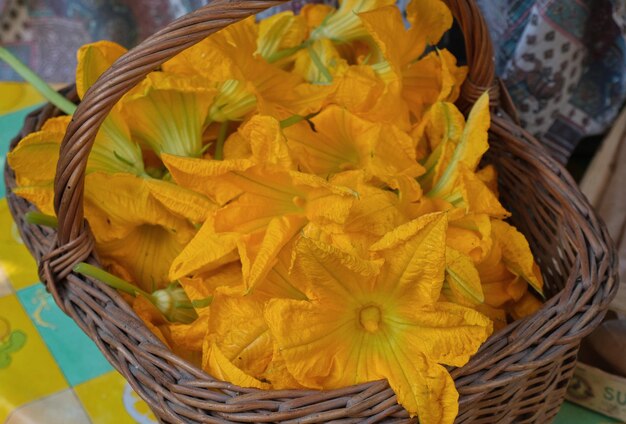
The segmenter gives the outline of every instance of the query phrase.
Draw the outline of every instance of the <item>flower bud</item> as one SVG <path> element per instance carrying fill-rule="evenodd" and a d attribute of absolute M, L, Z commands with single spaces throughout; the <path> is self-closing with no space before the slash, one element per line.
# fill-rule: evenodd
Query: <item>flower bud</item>
<path fill-rule="evenodd" d="M 198 316 L 191 302 L 182 287 L 176 284 L 172 284 L 164 289 L 156 290 L 151 296 L 152 302 L 163 314 L 170 322 L 175 322 L 188 324 L 196 320 Z"/>

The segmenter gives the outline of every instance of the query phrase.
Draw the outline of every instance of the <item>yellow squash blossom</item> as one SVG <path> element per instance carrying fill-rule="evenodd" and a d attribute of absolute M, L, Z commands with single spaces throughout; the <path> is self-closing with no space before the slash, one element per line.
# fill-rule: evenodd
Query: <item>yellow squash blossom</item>
<path fill-rule="evenodd" d="M 398 195 L 393 191 L 387 188 L 382 188 L 366 183 L 363 172 L 359 171 L 342 172 L 331 179 L 331 183 L 348 187 L 360 194 L 353 204 L 343 227 L 343 232 L 337 233 L 329 233 L 320 228 L 310 225 L 305 229 L 305 233 L 308 237 L 318 239 L 358 256 L 367 257 L 369 248 L 374 242 L 397 226 L 408 221 L 399 209 L 400 200 Z M 405 180 L 414 181 L 409 176 Z"/>
<path fill-rule="evenodd" d="M 174 150 L 178 153 L 192 153 L 193 149 L 200 149 L 201 128 L 182 125 L 170 127 L 176 114 L 152 117 L 148 112 L 129 124 L 118 106 L 106 120 L 96 138 L 87 166 L 85 188 L 86 219 L 90 222 L 100 256 L 106 265 L 125 269 L 134 283 L 147 290 L 168 284 L 167 274 L 172 259 L 179 254 L 194 232 L 192 223 L 202 223 L 214 207 L 205 197 L 167 182 L 149 177 L 145 170 L 140 146 L 131 138 L 131 127 L 141 124 L 152 130 L 141 140 L 147 144 L 166 151 L 186 141 L 193 147 L 186 151 Z M 24 139 L 10 155 L 9 161 L 16 173 L 20 187 L 16 192 L 34 202 L 44 213 L 53 214 L 52 201 L 53 191 L 52 186 L 61 141 L 70 118 L 63 117 L 52 120 L 39 131 Z M 79 52 L 79 64 L 77 74 L 77 85 L 81 96 L 97 78 L 125 50 L 112 43 L 102 42 L 84 46 Z M 143 102 L 141 107 L 148 111 L 156 111 L 165 97 L 171 100 L 188 98 L 190 118 L 202 112 L 191 107 L 204 92 L 198 93 L 159 77 L 148 79 L 144 88 L 145 93 L 135 90 L 133 102 Z M 153 118 L 154 123 L 147 125 L 143 120 Z M 181 102 L 174 102 L 177 110 L 181 110 Z"/>
<path fill-rule="evenodd" d="M 359 14 L 363 24 L 380 49 L 383 57 L 374 59 L 373 67 L 394 90 L 400 93 L 415 117 L 420 120 L 425 108 L 439 100 L 455 101 L 466 74 L 465 68 L 458 68 L 454 57 L 445 50 L 433 52 L 421 58 L 428 45 L 435 45 L 452 24 L 452 16 L 446 5 L 440 0 L 413 0 L 407 9 L 407 17 L 412 26 L 405 31 L 401 15 L 397 7 L 386 7 Z"/>
<path fill-rule="evenodd" d="M 447 299 L 456 303 L 468 306 L 475 306 L 483 303 L 485 299 L 479 273 L 471 259 L 466 255 L 450 247 L 446 247 L 446 282 L 445 280 L 443 291 Z"/>
<path fill-rule="evenodd" d="M 250 144 L 250 158 L 218 160 L 203 160 L 164 155 L 164 160 L 175 181 L 188 188 L 210 195 L 219 204 L 223 206 L 216 211 L 213 218 L 206 221 L 202 229 L 172 266 L 171 278 L 178 278 L 207 267 L 214 261 L 221 263 L 232 250 L 232 245 L 218 241 L 232 234 L 237 234 L 237 247 L 242 264 L 244 281 L 247 291 L 251 289 L 264 278 L 275 263 L 277 254 L 307 222 L 315 222 L 332 229 L 339 228 L 346 218 L 356 194 L 351 190 L 330 184 L 323 178 L 291 170 L 294 166 L 288 154 L 285 140 L 276 121 L 268 117 L 259 117 L 241 129 L 241 137 Z M 204 243 L 215 246 L 215 250 L 206 250 Z M 214 191 L 213 187 L 221 187 L 219 192 Z"/>
<path fill-rule="evenodd" d="M 55 215 L 53 202 L 54 194 L 53 182 L 59 155 L 60 144 L 63 139 L 70 117 L 59 117 L 50 119 L 43 125 L 40 131 L 29 134 L 7 155 L 7 162 L 16 175 L 17 188 L 13 189 L 14 193 L 30 201 L 43 213 L 49 215 Z"/>
<path fill-rule="evenodd" d="M 336 76 L 344 72 L 348 67 L 348 62 L 342 57 L 332 41 L 324 39 L 314 41 L 314 42 L 295 54 L 295 62 L 293 72 L 302 76 L 307 82 L 318 84 L 331 84 Z"/>
<path fill-rule="evenodd" d="M 218 91 L 215 104 L 209 115 L 211 121 L 242 120 L 249 114 L 256 110 L 280 119 L 285 119 L 293 115 L 306 115 L 318 111 L 326 97 L 326 93 L 309 86 L 300 76 L 283 70 L 266 62 L 263 58 L 254 54 L 257 49 L 258 30 L 253 17 L 229 26 L 183 52 L 163 65 L 164 71 L 176 74 L 200 76 L 213 82 Z"/>
<path fill-rule="evenodd" d="M 314 40 L 321 39 L 329 39 L 338 43 L 351 41 L 357 39 L 366 37 L 368 34 L 359 17 L 360 13 L 391 5 L 394 4 L 394 0 L 343 0 L 338 9 L 328 14 L 321 23 L 321 24 L 312 31 L 310 38 Z"/>
<path fill-rule="evenodd" d="M 428 45 L 435 45 L 452 24 L 452 16 L 447 6 L 440 0 L 412 0 L 407 10 L 407 17 L 411 23 L 411 27 L 405 31 L 401 14 L 398 8 L 394 6 L 384 7 L 369 11 L 362 11 L 359 16 L 364 26 L 379 46 L 384 57 L 397 75 L 401 75 L 404 67 L 412 63 L 422 55 Z"/>
<path fill-rule="evenodd" d="M 209 87 L 207 81 L 201 78 L 185 78 L 178 76 L 173 76 L 160 72 L 156 72 L 151 74 L 122 101 L 121 111 L 130 128 L 133 139 L 142 145 L 148 147 L 159 156 L 164 153 L 181 156 L 194 157 L 200 157 L 204 149 L 202 137 L 205 127 L 205 122 L 216 95 L 216 90 Z"/>
<path fill-rule="evenodd" d="M 491 220 L 489 216 L 485 214 L 467 214 L 450 220 L 447 235 L 447 245 L 453 248 L 467 256 L 476 264 L 482 262 L 492 249 L 493 242 Z"/>
<path fill-rule="evenodd" d="M 157 154 L 166 153 L 188 156 L 200 156 L 203 148 L 202 137 L 209 110 L 217 93 L 208 80 L 197 75 L 191 78 L 184 78 L 174 74 L 166 74 L 162 72 L 153 72 L 136 87 L 129 92 L 113 110 L 103 125 L 100 132 L 109 133 L 117 137 L 111 137 L 116 143 L 102 153 L 107 158 L 112 150 L 127 163 L 143 165 L 140 152 L 134 156 L 127 152 L 130 145 L 139 150 L 139 144 L 149 148 Z M 77 84 L 79 95 L 90 87 L 101 74 L 113 64 L 114 60 L 127 51 L 120 46 L 110 42 L 97 42 L 82 47 L 78 52 Z M 97 142 L 91 155 L 97 152 Z"/>
<path fill-rule="evenodd" d="M 519 300 L 509 307 L 509 312 L 514 320 L 521 319 L 527 317 L 531 315 L 537 311 L 543 306 L 542 302 L 535 297 L 531 292 L 527 291 Z"/>
<path fill-rule="evenodd" d="M 210 307 L 212 317 L 209 327 L 209 336 L 213 338 L 214 346 L 218 347 L 223 355 L 235 366 L 247 374 L 252 376 L 261 375 L 267 368 L 273 356 L 273 342 L 268 328 L 263 318 L 264 302 L 255 296 L 242 296 L 235 294 L 222 293 L 219 289 Z"/>
<path fill-rule="evenodd" d="M 537 300 L 532 300 L 533 295 L 528 290 L 529 283 L 538 294 L 542 296 L 543 282 L 542 277 L 533 259 L 528 244 L 522 235 L 510 225 L 498 220 L 492 220 L 490 224 L 492 228 L 492 246 L 483 259 L 476 263 L 476 268 L 479 273 L 485 299 L 482 311 L 494 319 L 508 310 L 516 317 L 524 316 L 535 311 L 541 303 Z M 515 311 L 519 311 L 516 315 Z"/>
<path fill-rule="evenodd" d="M 43 212 L 50 215 L 55 215 L 52 203 L 53 191 L 52 186 L 59 156 L 60 145 L 71 117 L 64 117 L 49 119 L 38 132 L 32 133 L 25 137 L 8 156 L 9 165 L 15 171 L 18 185 L 15 192 L 21 196 L 30 200 Z M 212 208 L 212 204 L 204 197 L 164 181 L 149 178 L 144 173 L 139 180 L 160 203 L 174 213 L 187 217 L 194 222 L 203 222 Z M 127 168 L 124 162 L 117 159 L 113 151 L 108 152 L 110 163 L 104 170 L 100 167 L 101 157 L 92 162 L 92 155 L 88 158 L 87 175 L 94 173 L 101 173 L 122 174 L 130 177 L 135 174 L 126 172 Z M 96 139 L 96 145 L 101 140 L 100 135 Z M 101 152 L 106 151 L 102 147 Z"/>
<path fill-rule="evenodd" d="M 108 172 L 126 172 L 144 176 L 150 175 L 160 177 L 164 170 L 159 158 L 160 153 L 168 153 L 195 157 L 200 156 L 205 148 L 203 138 L 209 108 L 215 105 L 216 90 L 210 87 L 211 82 L 197 75 L 185 79 L 178 75 L 153 72 L 141 83 L 129 92 L 113 110 L 102 126 L 90 157 L 91 162 L 98 161 L 105 164 L 117 161 L 128 168 L 108 166 L 93 169 Z M 97 42 L 82 47 L 78 52 L 77 86 L 81 95 L 111 65 L 115 59 L 124 53 L 125 49 L 115 43 L 105 42 Z"/>
<path fill-rule="evenodd" d="M 209 229 L 200 231 L 190 246 L 183 252 L 183 256 L 175 261 L 172 276 L 181 276 L 181 270 L 188 272 L 196 271 L 186 266 L 184 258 L 188 256 L 195 256 L 194 247 L 204 248 L 203 243 L 217 244 L 212 241 L 224 234 L 238 233 L 237 247 L 243 268 L 244 282 L 247 290 L 251 290 L 256 284 L 264 278 L 275 263 L 277 254 L 309 220 L 331 228 L 341 225 L 347 216 L 354 197 L 351 191 L 331 185 L 321 178 L 306 174 L 267 167 L 255 166 L 242 171 L 231 171 L 215 175 L 238 189 L 242 194 L 225 206 L 217 210 L 213 222 L 207 221 L 205 227 L 213 226 L 213 231 Z M 201 167 L 213 165 L 208 161 L 198 161 L 195 166 Z M 220 248 L 218 258 L 228 253 L 226 249 Z M 210 266 L 210 263 L 198 263 L 198 268 Z M 173 169 L 173 161 L 168 160 L 168 166 Z M 173 171 L 174 178 L 177 178 L 177 172 Z"/>
<path fill-rule="evenodd" d="M 149 330 L 153 333 L 175 354 L 179 357 L 191 363 L 200 365 L 202 360 L 202 347 L 204 336 L 208 327 L 208 308 L 199 313 L 199 318 L 190 324 L 171 323 L 163 315 L 160 310 L 156 308 L 152 302 L 142 295 L 139 295 L 131 300 L 133 309 Z"/>
<path fill-rule="evenodd" d="M 411 126 L 408 106 L 396 88 L 392 87 L 377 74 L 371 66 L 363 65 L 352 65 L 345 72 L 335 78 L 330 99 L 333 103 L 343 107 L 358 116 L 369 121 L 392 124 L 405 131 L 409 131 Z"/>
<path fill-rule="evenodd" d="M 371 250 L 375 261 L 366 261 L 342 252 L 331 246 L 305 238 L 297 245 L 294 284 L 301 288 L 311 300 L 305 301 L 274 299 L 268 303 L 265 316 L 288 370 L 299 383 L 307 387 L 322 389 L 332 389 L 363 382 L 386 378 L 398 396 L 398 400 L 410 413 L 429 423 L 452 423 L 458 411 L 457 394 L 452 379 L 441 364 L 463 366 L 491 332 L 491 323 L 486 317 L 470 309 L 438 300 L 444 277 L 446 214 L 432 214 L 408 223 L 385 235 Z"/>
<path fill-rule="evenodd" d="M 215 292 L 218 288 L 225 287 L 234 289 L 243 287 L 242 282 L 241 264 L 237 259 L 235 254 L 228 262 L 209 271 L 194 272 L 193 276 L 185 277 L 178 279 L 188 297 L 192 302 L 196 302 L 200 305 L 210 305 Z"/>
<path fill-rule="evenodd" d="M 307 3 L 301 8 L 300 14 L 304 19 L 309 29 L 312 30 L 320 26 L 328 16 L 336 10 L 334 7 L 324 4 L 311 3 Z"/>
<path fill-rule="evenodd" d="M 144 290 L 150 292 L 168 285 L 169 281 L 168 274 L 171 263 L 193 236 L 195 229 L 188 219 L 172 212 L 152 196 L 145 179 L 127 174 L 116 174 L 92 173 L 87 176 L 85 186 L 85 214 L 96 240 L 96 248 L 102 261 L 106 266 L 113 263 L 125 269 L 131 277 L 131 281 Z M 189 199 L 195 199 L 191 193 Z"/>
<path fill-rule="evenodd" d="M 503 221 L 497 220 L 493 220 L 492 225 L 494 238 L 499 244 L 502 251 L 502 259 L 507 268 L 515 275 L 521 277 L 531 285 L 537 292 L 541 294 L 543 290 L 543 280 L 534 261 L 528 242 L 524 236 L 512 226 Z"/>
<path fill-rule="evenodd" d="M 100 128 L 90 155 L 91 167 L 88 163 L 88 169 L 107 172 L 126 172 L 138 175 L 145 174 L 140 146 L 131 140 L 130 130 L 127 123 L 122 116 L 118 102 Z M 79 98 L 82 99 L 87 91 L 106 70 L 120 57 L 127 51 L 116 43 L 104 41 L 83 45 L 77 52 L 76 86 Z"/>
<path fill-rule="evenodd" d="M 293 286 L 290 280 L 289 272 L 291 253 L 291 247 L 282 250 L 277 262 L 264 281 L 259 284 L 251 295 L 244 295 L 240 285 L 217 287 L 213 293 L 211 304 L 211 319 L 206 337 L 212 341 L 204 349 L 204 363 L 207 371 L 213 375 L 221 375 L 229 371 L 232 383 L 250 387 L 265 387 L 259 380 L 269 373 L 272 377 L 272 383 L 285 384 L 286 372 L 280 373 L 284 380 L 278 381 L 278 364 L 272 365 L 277 355 L 272 337 L 263 317 L 265 303 L 272 298 L 306 299 L 305 295 Z M 238 265 L 239 280 L 241 281 L 241 264 Z"/>
<path fill-rule="evenodd" d="M 273 15 L 263 20 L 258 23 L 258 31 L 257 48 L 256 52 L 269 62 L 284 65 L 285 61 L 280 59 L 285 59 L 292 55 L 295 51 L 304 41 L 308 34 L 308 30 L 305 18 L 301 15 L 295 15 L 290 11 L 287 11 Z"/>
<path fill-rule="evenodd" d="M 489 103 L 488 93 L 484 93 L 473 107 L 458 140 L 449 134 L 458 134 L 458 130 L 454 129 L 443 132 L 442 141 L 436 145 L 441 151 L 432 153 L 439 155 L 436 159 L 440 171 L 435 176 L 427 195 L 431 197 L 441 197 L 445 199 L 454 199 L 459 193 L 459 186 L 457 182 L 464 170 L 474 172 L 480 160 L 488 148 L 488 129 L 490 124 Z M 453 128 L 456 123 L 447 123 L 443 124 L 443 128 Z M 446 108 L 455 108 L 452 104 Z M 479 180 L 476 184 L 483 183 Z"/>
<path fill-rule="evenodd" d="M 449 51 L 443 49 L 430 53 L 418 61 L 404 69 L 402 76 L 402 96 L 415 117 L 421 117 L 428 107 L 438 101 L 454 102 L 458 99 L 461 87 L 467 75 L 467 68 L 457 66 L 456 59 Z"/>
<path fill-rule="evenodd" d="M 305 171 L 325 177 L 349 170 L 363 169 L 369 178 L 375 177 L 386 182 L 399 175 L 417 177 L 423 173 L 422 167 L 415 161 L 415 149 L 410 136 L 393 126 L 371 123 L 355 116 L 346 110 L 335 106 L 329 106 L 311 120 L 315 132 L 306 121 L 285 129 L 289 147 L 301 168 Z"/>

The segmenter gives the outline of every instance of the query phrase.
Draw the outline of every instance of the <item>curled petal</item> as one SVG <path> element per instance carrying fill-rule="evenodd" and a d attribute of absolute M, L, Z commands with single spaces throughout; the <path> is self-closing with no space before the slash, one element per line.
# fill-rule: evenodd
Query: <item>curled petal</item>
<path fill-rule="evenodd" d="M 121 56 L 128 51 L 119 44 L 104 40 L 82 46 L 77 53 L 77 59 L 78 63 L 76 73 L 76 84 L 79 97 L 82 99 L 87 91 L 106 70 Z"/>
<path fill-rule="evenodd" d="M 191 274 L 203 272 L 208 272 L 232 261 L 237 259 L 235 250 L 237 237 L 229 234 L 218 234 L 215 232 L 211 221 L 206 221 L 202 226 L 197 234 L 193 238 L 176 257 L 171 263 L 171 267 L 169 271 L 169 277 L 173 281 Z"/>
<path fill-rule="evenodd" d="M 235 384 L 242 387 L 248 387 L 266 390 L 270 389 L 270 385 L 262 382 L 247 374 L 231 362 L 211 339 L 207 338 L 204 343 L 203 350 L 203 359 L 202 368 L 211 375 L 217 379 Z"/>
<path fill-rule="evenodd" d="M 385 259 L 385 265 L 378 283 L 382 291 L 406 293 L 407 299 L 414 301 L 414 306 L 435 303 L 439 297 L 444 277 L 445 253 L 445 237 L 448 221 L 445 213 L 433 213 L 409 222 L 398 227 L 384 236 L 369 249 L 377 255 Z"/>

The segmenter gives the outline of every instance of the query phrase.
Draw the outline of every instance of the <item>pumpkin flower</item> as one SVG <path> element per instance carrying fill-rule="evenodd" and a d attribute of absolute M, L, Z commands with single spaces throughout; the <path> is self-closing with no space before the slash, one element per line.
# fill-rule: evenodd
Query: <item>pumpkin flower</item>
<path fill-rule="evenodd" d="M 88 170 L 111 172 L 126 172 L 138 175 L 144 175 L 143 161 L 140 147 L 132 141 L 128 124 L 121 114 L 119 102 L 112 110 L 101 126 L 90 154 L 91 167 L 88 163 Z M 81 100 L 87 91 L 108 68 L 120 57 L 125 53 L 126 49 L 115 43 L 107 41 L 98 42 L 84 45 L 77 51 L 76 86 L 78 95 Z"/>
<path fill-rule="evenodd" d="M 415 62 L 424 52 L 428 45 L 435 46 L 445 32 L 452 26 L 452 16 L 450 11 L 442 0 L 412 0 L 407 8 L 407 18 L 412 25 L 406 31 L 400 11 L 397 7 L 389 6 L 367 11 L 361 11 L 359 16 L 368 33 L 374 38 L 384 57 L 398 77 L 405 67 Z"/>
<path fill-rule="evenodd" d="M 258 116 L 243 127 L 235 139 L 248 144 L 251 155 L 247 158 L 219 160 L 203 160 L 164 155 L 164 160 L 175 181 L 185 187 L 208 195 L 223 207 L 216 210 L 212 219 L 206 221 L 196 237 L 173 264 L 170 275 L 173 280 L 211 266 L 212 260 L 223 264 L 223 258 L 228 256 L 234 247 L 230 234 L 237 234 L 237 247 L 242 264 L 244 284 L 248 291 L 264 278 L 276 262 L 276 254 L 309 222 L 314 222 L 336 231 L 346 219 L 355 196 L 353 191 L 329 183 L 320 177 L 295 171 L 287 150 L 286 141 L 275 118 Z M 206 244 L 216 248 L 207 252 Z M 229 238 L 232 242 L 224 242 L 224 238 Z M 215 191 L 213 187 L 220 187 L 220 191 Z"/>
<path fill-rule="evenodd" d="M 446 247 L 446 279 L 442 291 L 446 299 L 456 303 L 468 306 L 474 306 L 482 304 L 485 300 L 485 296 L 483 290 L 479 273 L 471 259 L 466 255 L 450 247 Z"/>
<path fill-rule="evenodd" d="M 359 14 L 365 28 L 381 50 L 382 58 L 374 59 L 372 67 L 396 91 L 400 93 L 415 117 L 419 120 L 428 106 L 438 101 L 455 101 L 466 74 L 466 69 L 457 67 L 455 57 L 445 50 L 432 52 L 422 57 L 428 45 L 435 45 L 452 24 L 452 16 L 447 6 L 440 0 L 412 0 L 407 9 L 407 17 L 412 26 L 405 31 L 402 17 L 397 7 L 386 7 Z"/>
<path fill-rule="evenodd" d="M 285 119 L 295 115 L 305 116 L 318 111 L 328 94 L 323 90 L 318 90 L 308 84 L 299 76 L 272 65 L 256 54 L 259 30 L 252 17 L 231 25 L 179 54 L 163 65 L 164 71 L 175 74 L 200 76 L 210 81 L 218 91 L 215 103 L 207 118 L 211 121 L 222 122 L 226 120 L 240 121 L 256 110 L 280 119 Z"/>
<path fill-rule="evenodd" d="M 93 168 L 105 172 L 126 172 L 146 177 L 151 176 L 158 178 L 164 175 L 164 168 L 159 158 L 160 153 L 168 153 L 195 157 L 200 156 L 206 147 L 203 143 L 203 133 L 205 129 L 209 109 L 215 102 L 216 90 L 210 87 L 209 82 L 198 75 L 184 79 L 179 75 L 160 72 L 153 72 L 141 83 L 124 96 L 122 100 L 115 106 L 101 127 L 90 156 L 90 161 L 97 161 L 105 163 L 118 162 L 127 167 Z M 102 41 L 83 46 L 78 52 L 77 83 L 78 92 L 81 97 L 105 70 L 109 68 L 117 58 L 126 52 L 124 48 L 114 43 Z"/>
<path fill-rule="evenodd" d="M 432 158 L 428 160 L 426 166 L 427 172 L 420 182 L 426 185 L 428 197 L 439 197 L 454 204 L 459 200 L 459 178 L 467 178 L 468 172 L 474 172 L 484 154 L 488 148 L 488 129 L 490 124 L 489 101 L 488 93 L 484 93 L 472 108 L 466 123 L 450 117 L 458 117 L 455 106 L 448 104 L 441 104 L 435 109 L 430 118 L 435 120 L 431 126 L 441 128 L 438 132 L 441 140 L 431 134 L 430 139 L 436 139 Z M 480 179 L 476 178 L 470 182 L 477 186 L 484 185 Z M 433 175 L 429 172 L 434 166 L 436 167 Z M 486 189 L 482 194 L 490 194 L 490 190 Z M 458 127 L 459 123 L 464 124 L 462 130 Z M 432 182 L 425 179 L 432 176 Z M 447 113 L 450 109 L 453 113 Z"/>
<path fill-rule="evenodd" d="M 289 271 L 292 249 L 291 244 L 281 250 L 276 264 L 270 271 L 267 277 L 257 286 L 252 294 L 244 295 L 241 284 L 242 278 L 241 263 L 234 262 L 214 272 L 207 278 L 196 278 L 198 284 L 194 284 L 192 289 L 187 283 L 184 289 L 192 291 L 192 297 L 200 293 L 204 296 L 210 291 L 211 304 L 210 309 L 211 318 L 206 336 L 211 342 L 204 347 L 204 362 L 206 371 L 215 376 L 229 374 L 233 379 L 227 381 L 247 387 L 267 387 L 258 380 L 269 370 L 271 374 L 276 374 L 275 366 L 269 368 L 276 354 L 273 340 L 263 317 L 265 303 L 272 298 L 306 299 L 306 296 L 292 285 L 289 278 Z"/>
<path fill-rule="evenodd" d="M 258 380 L 269 377 L 271 382 L 279 386 L 289 384 L 293 379 L 284 368 L 284 363 L 280 371 L 281 364 L 272 364 L 278 355 L 271 334 L 263 316 L 266 302 L 271 298 L 306 299 L 305 295 L 295 288 L 290 281 L 288 268 L 291 255 L 291 248 L 284 248 L 279 255 L 278 262 L 269 273 L 267 278 L 257 286 L 253 294 L 245 295 L 236 287 L 221 286 L 215 290 L 211 306 L 211 318 L 206 337 L 210 340 L 203 351 L 205 370 L 215 376 L 228 374 L 232 378 L 227 381 L 246 387 L 267 388 L 267 384 Z"/>
<path fill-rule="evenodd" d="M 352 256 L 329 245 L 304 238 L 297 245 L 293 281 L 311 301 L 273 299 L 267 304 L 265 317 L 289 372 L 303 386 L 319 389 L 331 389 L 386 378 L 398 397 L 398 401 L 413 415 L 428 423 L 452 423 L 458 411 L 458 395 L 451 377 L 442 365 L 463 366 L 491 332 L 491 322 L 481 314 L 462 306 L 438 301 L 444 277 L 446 216 L 440 213 L 425 216 L 401 226 L 386 235 L 370 248 L 374 260 L 365 260 Z"/>
<path fill-rule="evenodd" d="M 510 314 L 513 319 L 520 319 L 535 312 L 541 307 L 541 303 L 528 289 L 529 283 L 538 295 L 543 296 L 543 281 L 541 273 L 533 259 L 528 243 L 520 232 L 505 222 L 494 219 L 491 223 L 493 229 L 492 233 L 493 245 L 486 257 L 475 266 L 479 273 L 485 298 L 484 304 L 478 306 L 478 310 L 490 317 L 498 328 L 502 328 L 506 323 L 506 313 Z"/>
<path fill-rule="evenodd" d="M 400 92 L 398 87 L 394 87 L 375 72 L 372 66 L 362 65 L 351 65 L 342 75 L 335 75 L 334 90 L 330 98 L 333 103 L 345 108 L 354 114 L 369 121 L 391 124 L 407 132 L 411 130 L 410 111 Z"/>
<path fill-rule="evenodd" d="M 128 163 L 143 164 L 140 149 L 139 156 L 130 156 L 119 146 L 134 146 L 136 150 L 141 145 L 149 148 L 158 155 L 166 153 L 188 156 L 200 156 L 202 149 L 202 135 L 209 110 L 217 93 L 207 80 L 199 76 L 184 78 L 178 75 L 154 72 L 126 95 L 113 109 L 102 127 L 101 132 L 114 134 L 117 144 L 104 153 L 109 153 L 113 150 Z M 78 52 L 77 87 L 81 99 L 83 94 L 112 63 L 127 51 L 115 43 L 102 41 L 83 46 Z"/>
<path fill-rule="evenodd" d="M 359 198 L 353 203 L 348 216 L 343 226 L 343 231 L 338 233 L 330 233 L 310 223 L 302 232 L 306 237 L 316 239 L 335 246 L 356 256 L 368 257 L 368 248 L 384 235 L 399 225 L 408 221 L 398 208 L 400 201 L 398 195 L 388 188 L 381 188 L 364 182 L 364 174 L 360 171 L 349 171 L 334 176 L 330 181 L 334 184 L 348 187 L 359 194 Z M 406 180 L 414 182 L 409 176 Z"/>
<path fill-rule="evenodd" d="M 415 160 L 415 150 L 412 138 L 396 127 L 366 121 L 339 107 L 330 105 L 309 121 L 315 126 L 315 132 L 306 121 L 285 129 L 289 147 L 301 168 L 307 172 L 327 177 L 344 171 L 362 169 L 366 175 L 366 180 L 377 178 L 381 181 L 389 182 L 399 175 L 406 175 L 410 177 L 417 177 L 423 173 L 423 169 Z"/>
<path fill-rule="evenodd" d="M 7 156 L 7 162 L 16 175 L 17 186 L 12 192 L 32 203 L 43 213 L 49 215 L 55 215 L 53 202 L 54 194 L 53 183 L 59 156 L 60 145 L 70 120 L 70 117 L 56 117 L 45 122 L 40 131 L 32 133 L 23 138 L 20 142 Z"/>
<path fill-rule="evenodd" d="M 118 174 L 92 173 L 87 176 L 85 186 L 85 214 L 95 238 L 97 250 L 104 265 L 121 267 L 131 276 L 130 280 L 144 290 L 151 292 L 157 289 L 166 287 L 169 283 L 168 272 L 171 263 L 193 236 L 195 228 L 187 217 L 188 211 L 183 216 L 173 212 L 153 196 L 149 180 L 127 174 Z M 179 190 L 183 197 L 187 192 L 189 197 L 181 198 L 181 202 L 192 201 L 197 198 L 196 194 L 185 190 Z"/>
<path fill-rule="evenodd" d="M 276 264 L 276 256 L 285 245 L 309 222 L 315 222 L 328 228 L 339 228 L 346 218 L 354 198 L 353 191 L 331 185 L 321 178 L 306 174 L 269 167 L 256 166 L 243 170 L 213 175 L 219 177 L 242 193 L 235 199 L 216 211 L 213 220 L 208 220 L 193 241 L 174 262 L 170 275 L 173 279 L 212 265 L 193 259 L 198 256 L 207 257 L 203 251 L 208 243 L 219 248 L 209 255 L 217 260 L 229 254 L 229 246 L 214 241 L 234 233 L 238 235 L 237 246 L 242 264 L 244 282 L 247 292 L 264 279 L 269 271 Z M 173 166 L 175 161 L 170 157 L 167 162 L 176 180 L 178 172 Z M 206 161 L 199 161 L 193 165 L 205 169 L 213 165 Z M 189 262 L 196 264 L 197 269 L 189 269 Z M 182 160 L 178 160 L 177 165 L 182 164 Z"/>
<path fill-rule="evenodd" d="M 312 31 L 310 37 L 312 40 L 325 39 L 329 39 L 335 42 L 340 43 L 346 42 L 366 37 L 368 34 L 359 17 L 360 13 L 395 4 L 394 0 L 343 0 L 338 9 L 333 12 L 328 14 L 320 25 Z"/>
<path fill-rule="evenodd" d="M 222 290 L 218 290 L 211 305 L 211 317 L 207 335 L 207 339 L 211 341 L 205 348 L 203 353 L 205 370 L 214 376 L 220 376 L 232 369 L 237 371 L 231 374 L 234 380 L 227 380 L 247 387 L 268 388 L 266 384 L 262 383 L 253 376 L 261 376 L 268 367 L 273 357 L 274 345 L 268 328 L 263 318 L 264 302 L 255 296 L 243 296 Z"/>
<path fill-rule="evenodd" d="M 167 276 L 171 261 L 191 238 L 194 231 L 192 222 L 199 223 L 204 221 L 213 207 L 205 197 L 167 182 L 151 178 L 145 171 L 141 148 L 131 138 L 131 129 L 118 106 L 105 121 L 97 136 L 87 165 L 85 188 L 85 203 L 86 217 L 94 234 L 98 251 L 106 266 L 123 268 L 133 282 L 148 291 L 165 286 L 170 282 Z M 9 162 L 16 173 L 19 187 L 16 193 L 34 202 L 42 212 L 52 215 L 53 183 L 61 142 L 71 117 L 61 117 L 48 121 L 41 130 L 26 137 L 9 156 Z M 79 64 L 77 72 L 77 87 L 81 97 L 97 78 L 124 50 L 113 43 L 102 42 L 84 46 L 79 52 Z M 182 140 L 190 142 L 189 146 L 200 147 L 201 129 L 197 126 L 193 129 L 183 123 L 177 131 L 170 127 L 162 115 L 154 118 L 143 138 L 145 143 L 167 151 Z M 153 111 L 159 109 L 157 103 L 167 97 L 173 99 L 186 94 L 179 86 L 174 93 L 164 78 L 155 77 L 145 84 L 146 93 L 132 92 L 133 102 L 144 102 L 140 107 Z M 141 123 L 142 118 L 150 119 L 150 114 L 145 114 L 134 122 Z M 158 87 L 146 88 L 154 82 Z M 132 111 L 132 103 L 127 111 Z M 196 110 L 191 117 L 200 112 Z"/>
<path fill-rule="evenodd" d="M 303 77 L 306 81 L 316 84 L 328 84 L 332 83 L 336 75 L 340 74 L 348 68 L 348 62 L 342 57 L 332 41 L 325 39 L 316 40 L 295 54 L 295 62 L 293 72 Z"/>
<path fill-rule="evenodd" d="M 206 127 L 205 123 L 210 109 L 214 102 L 217 90 L 209 88 L 209 84 L 202 78 L 185 78 L 160 72 L 150 73 L 130 94 L 124 97 L 121 107 L 121 111 L 130 128 L 132 139 L 147 147 L 159 156 L 164 153 L 190 157 L 200 157 L 204 149 L 202 135 Z"/>
<path fill-rule="evenodd" d="M 290 10 L 270 16 L 258 23 L 258 31 L 257 48 L 256 53 L 260 55 L 270 63 L 284 64 L 281 60 L 290 56 L 299 49 L 308 34 L 308 29 L 304 17 L 301 15 L 296 16 Z"/>

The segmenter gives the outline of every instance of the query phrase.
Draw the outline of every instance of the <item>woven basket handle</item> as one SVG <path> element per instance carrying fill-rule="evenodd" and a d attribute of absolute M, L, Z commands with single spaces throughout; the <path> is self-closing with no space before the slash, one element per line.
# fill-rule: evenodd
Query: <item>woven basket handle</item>
<path fill-rule="evenodd" d="M 83 204 L 85 170 L 89 154 L 100 126 L 120 98 L 166 61 L 215 32 L 231 24 L 283 2 L 287 0 L 234 0 L 217 0 L 173 22 L 118 59 L 97 81 L 87 92 L 78 107 L 68 128 L 61 146 L 55 181 L 55 208 L 58 218 L 58 242 L 60 246 L 67 246 L 81 236 L 85 230 Z M 487 29 L 474 0 L 446 0 L 453 14 L 459 23 L 465 36 L 469 71 L 469 75 L 461 94 L 460 104 L 471 105 L 486 89 L 494 89 L 493 49 Z"/>

